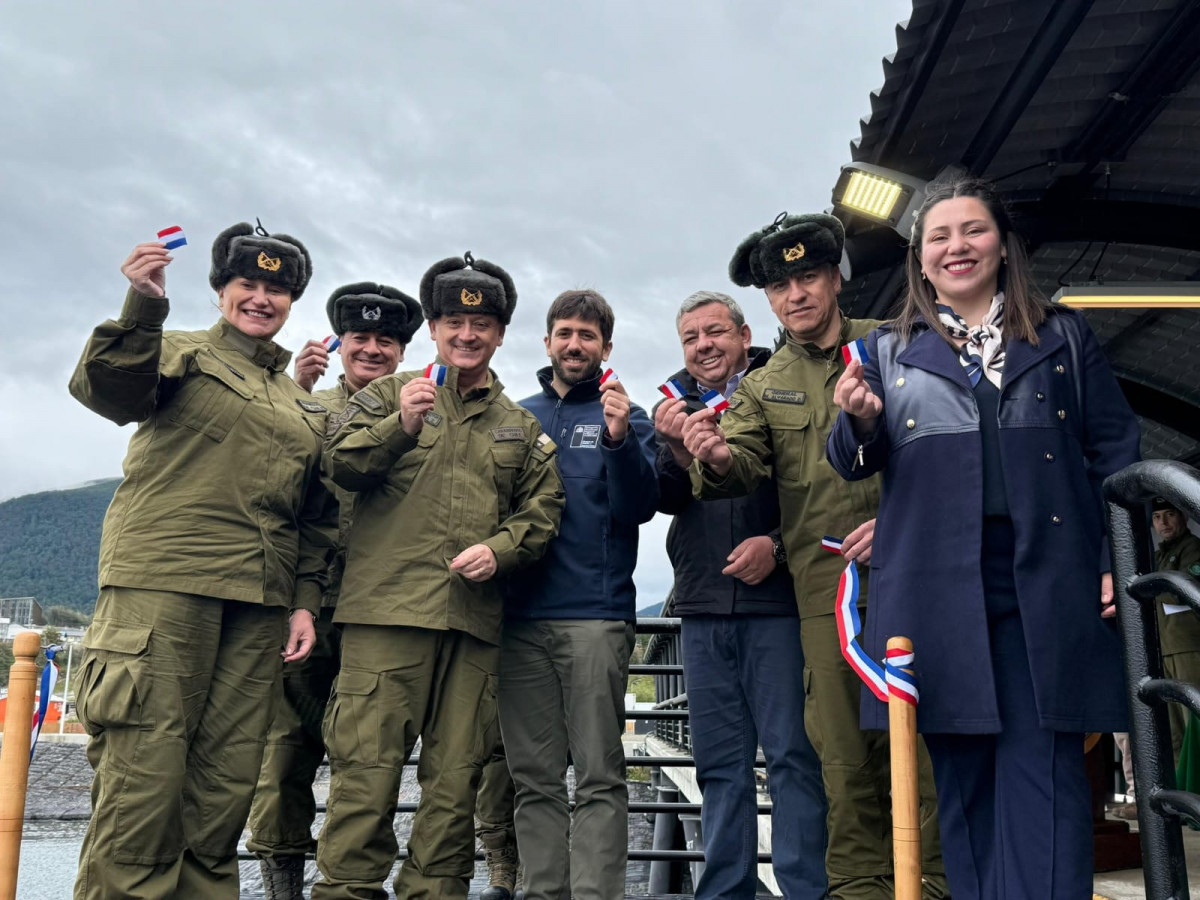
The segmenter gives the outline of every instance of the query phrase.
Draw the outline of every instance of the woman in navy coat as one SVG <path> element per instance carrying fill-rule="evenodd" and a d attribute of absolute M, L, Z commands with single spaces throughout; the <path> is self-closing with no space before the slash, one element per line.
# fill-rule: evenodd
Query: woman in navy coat
<path fill-rule="evenodd" d="M 954 898 L 1088 898 L 1093 884 L 1090 796 L 1084 769 L 1083 732 L 1121 731 L 1127 719 L 1118 634 L 1112 624 L 1112 591 L 1100 488 L 1104 477 L 1139 459 L 1139 427 L 1082 315 L 1037 296 L 1021 241 L 994 187 L 976 179 L 931 184 L 915 223 L 907 260 L 908 290 L 901 316 L 869 335 L 867 364 L 851 363 L 834 390 L 841 411 L 828 442 L 828 460 L 850 481 L 883 471 L 883 489 L 870 564 L 872 598 L 863 638 L 866 654 L 881 661 L 888 636 L 912 638 L 920 687 L 918 722 L 933 760 L 948 879 Z M 886 706 L 866 695 L 863 725 L 886 729 Z"/>

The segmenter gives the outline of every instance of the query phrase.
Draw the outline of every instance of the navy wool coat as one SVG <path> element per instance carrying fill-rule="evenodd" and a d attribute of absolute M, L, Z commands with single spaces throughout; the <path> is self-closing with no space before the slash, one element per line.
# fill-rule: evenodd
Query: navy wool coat
<path fill-rule="evenodd" d="M 888 324 L 869 334 L 865 378 L 885 406 L 874 435 L 864 442 L 856 437 L 849 416 L 840 413 L 827 443 L 828 460 L 850 481 L 883 471 L 882 493 L 870 564 L 871 598 L 861 641 L 869 656 L 882 661 L 889 636 L 907 636 L 913 640 L 919 686 L 918 729 L 930 733 L 995 733 L 1001 728 L 990 656 L 981 570 L 982 534 L 982 449 L 978 406 L 955 349 L 922 321 L 905 344 Z M 999 403 L 1000 454 L 1015 539 L 1014 577 L 1041 727 L 1064 732 L 1125 731 L 1127 716 L 1119 638 L 1113 621 L 1100 619 L 1100 574 L 1109 570 L 1101 491 L 1102 479 L 1139 459 L 1139 427 L 1090 329 L 1080 313 L 1056 305 L 1038 329 L 1039 344 L 1008 340 Z M 887 707 L 866 693 L 863 704 L 863 727 L 887 728 Z"/>

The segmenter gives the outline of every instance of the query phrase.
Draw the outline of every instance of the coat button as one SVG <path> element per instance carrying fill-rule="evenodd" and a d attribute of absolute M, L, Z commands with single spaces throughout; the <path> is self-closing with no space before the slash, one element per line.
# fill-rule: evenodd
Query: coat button
<path fill-rule="evenodd" d="M 1051 515 L 1051 523 L 1057 526 L 1062 524 L 1062 520 L 1060 516 L 1056 515 Z"/>
<path fill-rule="evenodd" d="M 1045 400 L 1045 394 L 1041 392 L 1037 392 L 1035 396 L 1037 401 L 1041 402 Z"/>
<path fill-rule="evenodd" d="M 915 420 L 911 418 L 907 420 L 906 425 L 908 429 L 914 429 L 916 424 Z"/>
<path fill-rule="evenodd" d="M 902 387 L 905 383 L 905 378 L 902 376 L 897 379 L 896 384 L 897 387 Z"/>
<path fill-rule="evenodd" d="M 1057 411 L 1058 418 L 1061 420 L 1065 420 L 1066 416 L 1066 410 L 1061 409 Z"/>
<path fill-rule="evenodd" d="M 1055 458 L 1054 454 L 1050 452 L 1046 452 L 1044 457 L 1047 462 L 1053 462 Z"/>
<path fill-rule="evenodd" d="M 1058 364 L 1055 368 L 1055 371 L 1059 374 L 1064 374 L 1066 370 L 1062 364 Z"/>

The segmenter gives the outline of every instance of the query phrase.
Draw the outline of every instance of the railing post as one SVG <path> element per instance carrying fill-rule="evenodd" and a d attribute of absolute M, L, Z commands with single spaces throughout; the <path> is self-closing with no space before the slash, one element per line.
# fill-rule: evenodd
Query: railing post
<path fill-rule="evenodd" d="M 36 657 L 40 648 L 40 635 L 27 631 L 16 636 L 14 643 L 15 661 L 10 671 L 3 744 L 0 750 L 0 900 L 15 900 L 30 758 L 30 750 L 35 688 L 37 678 Z"/>
<path fill-rule="evenodd" d="M 678 864 L 669 860 L 651 860 L 647 891 L 652 895 L 664 895 L 678 892 L 680 881 L 677 871 Z M 679 827 L 678 813 L 661 811 L 655 813 L 652 850 L 657 851 L 679 849 L 676 845 L 676 832 Z M 679 803 L 679 791 L 668 781 L 657 787 L 658 803 Z"/>

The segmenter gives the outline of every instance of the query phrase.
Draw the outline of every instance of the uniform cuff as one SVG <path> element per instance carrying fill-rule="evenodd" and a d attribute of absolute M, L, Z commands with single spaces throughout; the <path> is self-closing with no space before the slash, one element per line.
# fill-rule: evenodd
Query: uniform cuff
<path fill-rule="evenodd" d="M 142 327 L 160 329 L 169 312 L 169 300 L 165 297 L 153 297 L 142 294 L 130 286 L 127 292 L 121 315 L 122 322 L 129 322 Z"/>
<path fill-rule="evenodd" d="M 293 602 L 291 608 L 292 612 L 299 609 L 306 610 L 316 617 L 320 608 L 322 596 L 321 588 L 313 581 L 305 579 L 297 581 L 294 592 Z"/>
<path fill-rule="evenodd" d="M 497 575 L 507 574 L 517 568 L 519 559 L 515 547 L 509 535 L 501 533 L 481 542 L 492 550 L 496 558 L 497 566 Z"/>

